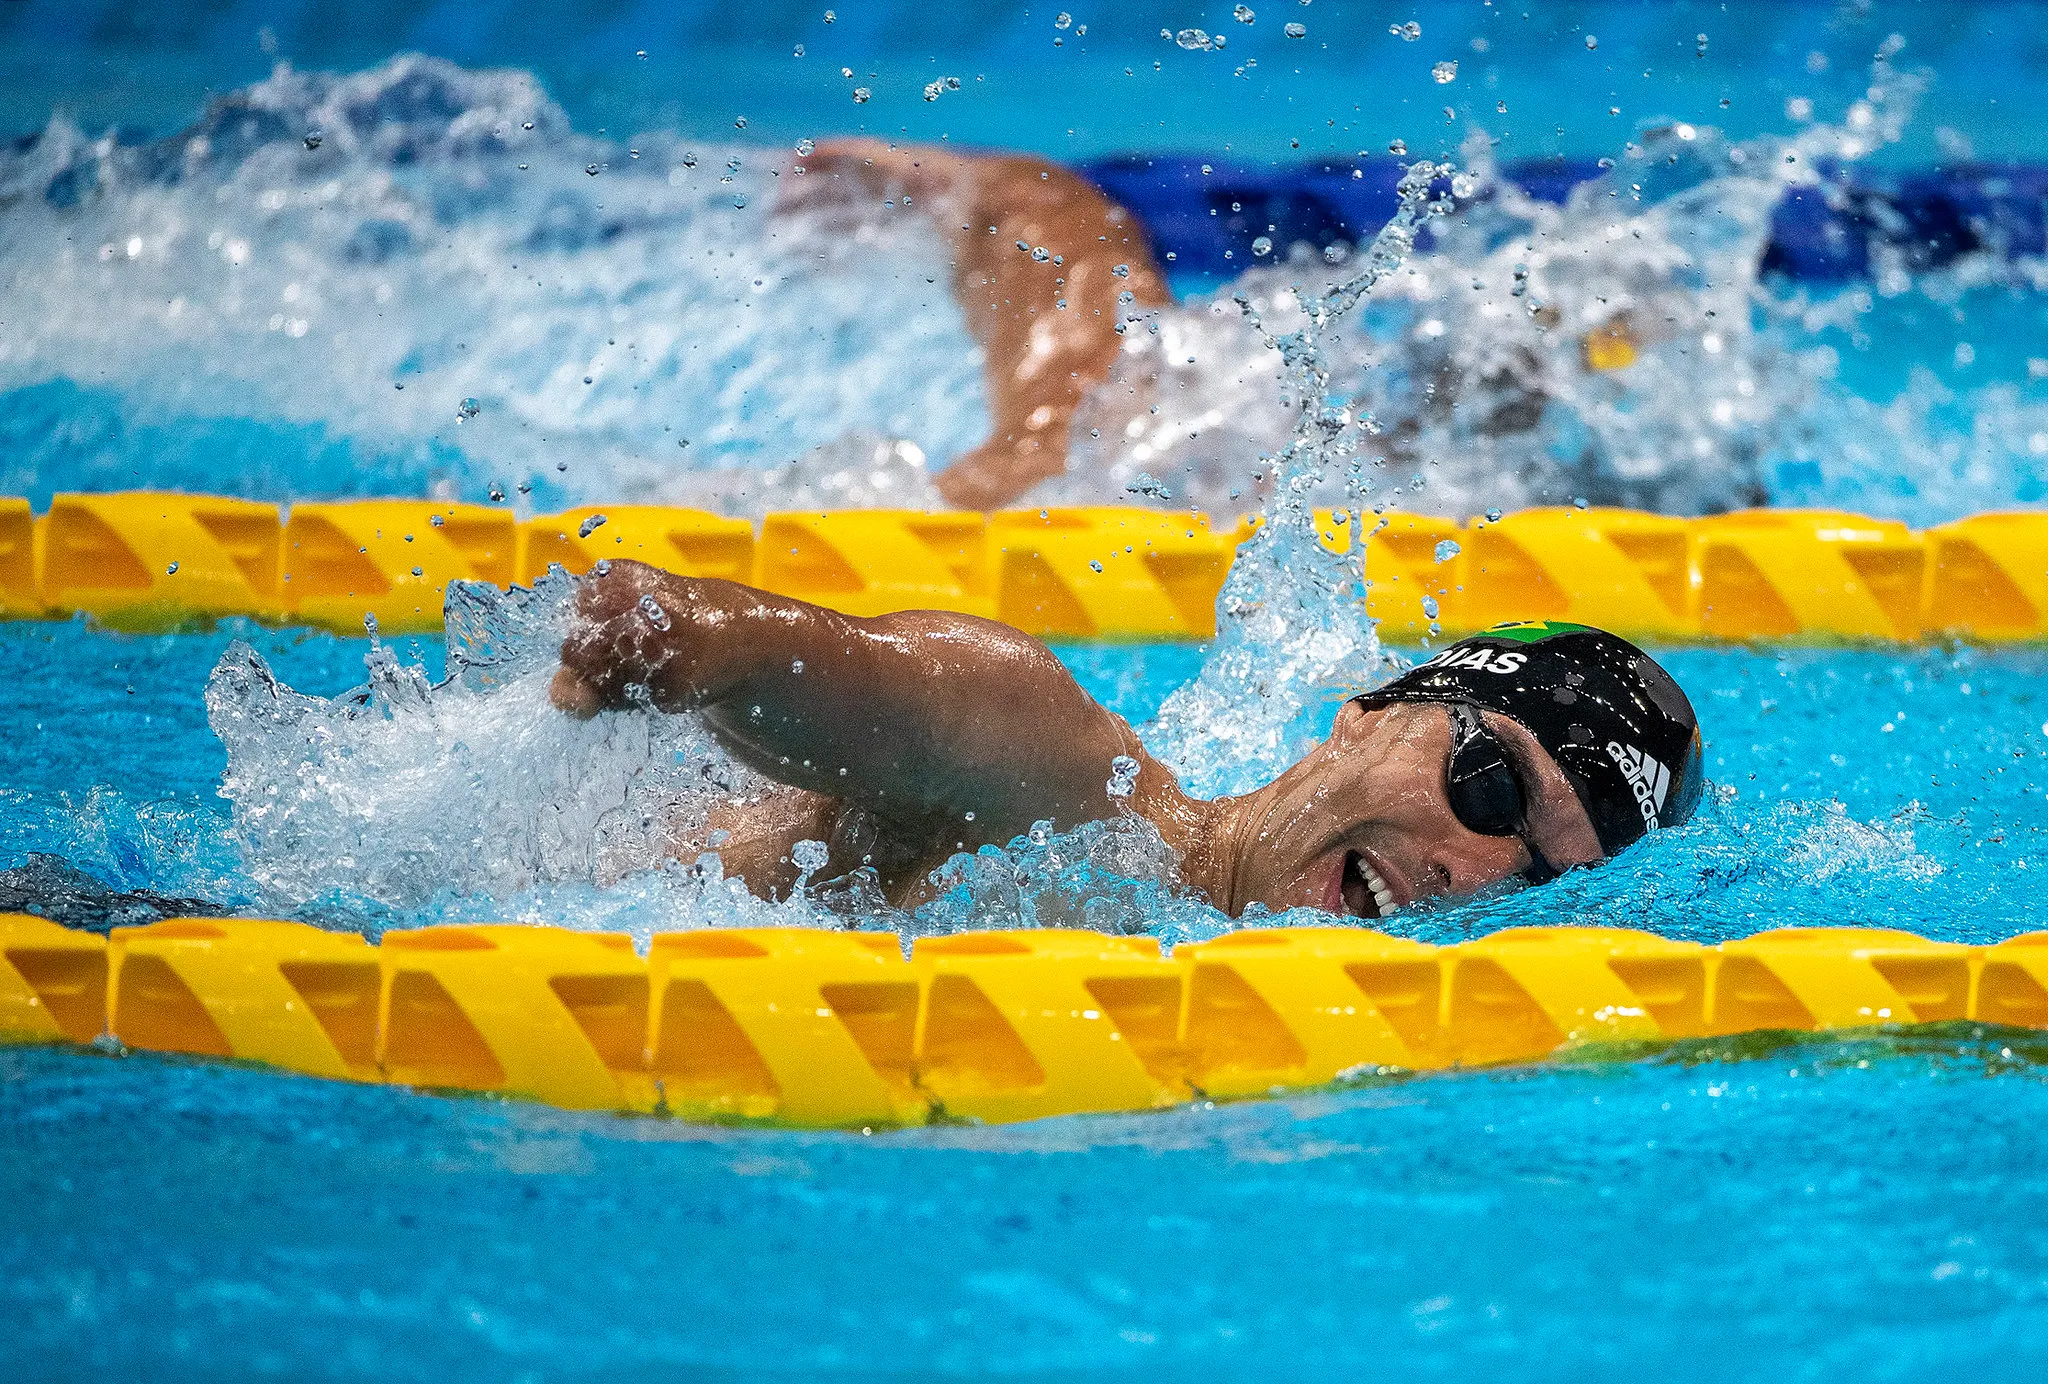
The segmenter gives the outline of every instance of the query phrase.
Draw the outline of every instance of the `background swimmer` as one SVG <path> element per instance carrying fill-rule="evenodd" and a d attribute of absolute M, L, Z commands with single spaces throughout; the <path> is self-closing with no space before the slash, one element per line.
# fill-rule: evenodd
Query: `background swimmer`
<path fill-rule="evenodd" d="M 931 870 L 956 852 L 1011 841 L 1045 820 L 1062 829 L 1128 809 L 1149 820 L 1181 858 L 1183 879 L 1228 913 L 1304 906 L 1371 920 L 1421 898 L 1468 895 L 1519 875 L 1534 883 L 1604 859 L 1651 830 L 1685 821 L 1700 793 L 1699 739 L 1691 706 L 1662 668 L 1621 639 L 1578 626 L 1535 623 L 1498 629 L 1458 644 L 1380 691 L 1345 702 L 1329 738 L 1266 786 L 1240 797 L 1192 798 L 1122 719 L 1092 701 L 1046 646 L 1003 624 L 947 612 L 913 611 L 862 620 L 730 582 L 682 577 L 624 560 L 583 579 L 552 698 L 577 716 L 648 702 L 663 711 L 696 710 L 728 752 L 787 790 L 710 819 L 705 840 L 674 843 L 685 859 L 716 842 L 726 870 L 763 896 L 791 888 L 798 841 L 827 842 L 829 875 L 870 867 L 893 902 L 910 907 L 923 897 Z"/>

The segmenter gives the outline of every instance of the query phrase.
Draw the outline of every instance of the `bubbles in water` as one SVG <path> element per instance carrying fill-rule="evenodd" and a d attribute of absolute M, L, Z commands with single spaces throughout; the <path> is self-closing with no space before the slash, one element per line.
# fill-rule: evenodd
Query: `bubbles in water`
<path fill-rule="evenodd" d="M 1414 41 L 1419 39 L 1421 35 L 1421 27 L 1417 21 L 1397 22 L 1389 25 L 1388 33 L 1407 41 Z"/>
<path fill-rule="evenodd" d="M 1440 564 L 1448 561 L 1457 556 L 1461 550 L 1460 546 L 1455 540 L 1443 539 L 1436 544 L 1434 550 L 1434 561 Z"/>
<path fill-rule="evenodd" d="M 865 104 L 871 99 L 872 93 L 870 88 L 864 85 L 855 87 L 852 92 L 852 98 L 856 104 Z"/>
<path fill-rule="evenodd" d="M 671 618 L 651 594 L 643 594 L 638 601 L 638 608 L 642 616 L 657 630 L 666 631 L 671 628 Z"/>
<path fill-rule="evenodd" d="M 1270 254 L 1273 249 L 1273 242 L 1269 236 L 1261 235 L 1254 238 L 1251 247 L 1254 256 L 1264 256 Z"/>
<path fill-rule="evenodd" d="M 1432 66 L 1431 73 L 1433 80 L 1440 85 L 1449 83 L 1455 80 L 1458 72 L 1458 63 L 1454 61 L 1439 61 Z"/>
<path fill-rule="evenodd" d="M 1284 25 L 1283 31 L 1286 37 L 1294 39 L 1304 38 L 1307 33 L 1306 25 L 1298 22 L 1290 22 Z"/>
<path fill-rule="evenodd" d="M 1233 18 L 1239 23 L 1249 25 L 1255 22 L 1255 11 L 1249 6 L 1242 4 L 1236 4 L 1233 9 Z"/>
<path fill-rule="evenodd" d="M 1054 25 L 1056 29 L 1065 30 L 1071 27 L 1073 21 L 1071 13 L 1062 11 L 1055 16 Z"/>
<path fill-rule="evenodd" d="M 1194 51 L 1207 51 L 1213 47 L 1212 38 L 1207 32 L 1199 28 L 1190 27 L 1179 30 L 1174 36 L 1174 40 L 1178 46 L 1185 50 Z"/>

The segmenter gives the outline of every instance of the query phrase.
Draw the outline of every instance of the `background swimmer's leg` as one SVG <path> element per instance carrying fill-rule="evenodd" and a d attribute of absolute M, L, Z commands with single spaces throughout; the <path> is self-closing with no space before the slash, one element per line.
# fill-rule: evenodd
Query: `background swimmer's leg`
<path fill-rule="evenodd" d="M 1135 216 L 1070 171 L 1032 156 L 970 156 L 924 147 L 896 148 L 871 140 L 828 141 L 801 162 L 805 171 L 784 206 L 816 205 L 840 196 L 905 196 L 928 213 L 954 243 L 954 293 L 985 352 L 992 425 L 989 439 L 934 478 L 941 495 L 961 509 L 998 509 L 1066 468 L 1069 425 L 1085 394 L 1107 376 L 1122 341 L 1115 327 L 1125 312 L 1168 304 L 1172 299 Z"/>

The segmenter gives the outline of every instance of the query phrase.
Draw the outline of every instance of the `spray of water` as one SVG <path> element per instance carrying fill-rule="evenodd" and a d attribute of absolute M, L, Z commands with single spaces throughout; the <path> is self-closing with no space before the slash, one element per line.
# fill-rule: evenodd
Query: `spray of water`
<path fill-rule="evenodd" d="M 1147 735 L 1148 742 L 1195 793 L 1239 792 L 1265 782 L 1299 757 L 1325 698 L 1334 690 L 1354 690 L 1372 681 L 1382 662 L 1378 637 L 1365 615 L 1357 563 L 1326 548 L 1318 537 L 1314 503 L 1340 477 L 1347 507 L 1367 488 L 1359 467 L 1362 419 L 1330 395 L 1326 338 L 1413 250 L 1416 234 L 1427 217 L 1450 209 L 1435 188 L 1451 169 L 1418 161 L 1401 180 L 1399 210 L 1375 238 L 1355 273 L 1315 296 L 1295 288 L 1299 325 L 1281 335 L 1269 331 L 1249 295 L 1238 299 L 1246 320 L 1284 364 L 1287 394 L 1297 419 L 1293 434 L 1269 463 L 1273 494 L 1260 529 L 1240 552 L 1219 599 L 1217 641 L 1197 677 L 1170 696 Z"/>

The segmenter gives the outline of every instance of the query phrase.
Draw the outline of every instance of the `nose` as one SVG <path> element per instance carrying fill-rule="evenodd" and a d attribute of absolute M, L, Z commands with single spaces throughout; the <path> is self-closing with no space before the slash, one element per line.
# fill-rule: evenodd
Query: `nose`
<path fill-rule="evenodd" d="M 1459 896 L 1475 893 L 1520 873 L 1532 863 L 1526 848 L 1518 838 L 1486 836 L 1471 831 L 1460 824 L 1454 826 L 1451 834 L 1439 839 L 1431 865 L 1442 876 L 1447 894 Z"/>
<path fill-rule="evenodd" d="M 1474 832 L 1458 820 L 1433 778 L 1417 777 L 1409 792 L 1402 794 L 1400 806 L 1423 869 L 1414 882 L 1420 893 L 1458 897 L 1475 893 L 1523 871 L 1532 863 L 1524 844 L 1515 836 L 1489 836 Z"/>

